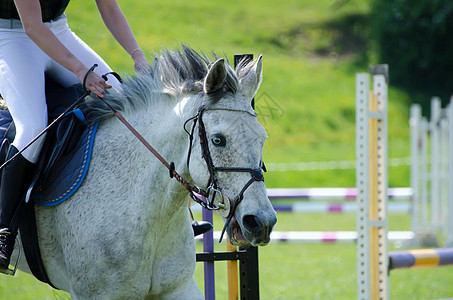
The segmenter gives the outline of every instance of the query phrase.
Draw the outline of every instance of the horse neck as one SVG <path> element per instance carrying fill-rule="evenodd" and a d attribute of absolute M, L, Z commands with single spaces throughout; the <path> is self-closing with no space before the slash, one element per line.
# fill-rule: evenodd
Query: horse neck
<path fill-rule="evenodd" d="M 128 113 L 125 116 L 136 129 L 157 152 L 169 163 L 174 162 L 177 172 L 187 180 L 191 181 L 186 164 L 188 148 L 188 137 L 184 129 L 184 122 L 196 114 L 199 104 L 197 100 L 193 101 L 186 97 L 182 97 L 176 101 L 160 101 L 139 111 Z M 170 179 L 168 172 L 158 174 L 153 171 L 150 180 L 161 183 L 159 188 L 171 196 L 164 199 L 171 199 L 178 202 L 187 198 L 187 193 L 183 186 L 174 179 Z M 162 163 L 147 149 L 142 145 L 137 145 L 134 151 L 139 151 L 142 153 L 137 157 L 143 157 L 142 164 L 146 164 L 150 170 L 162 169 Z M 131 133 L 127 133 L 130 139 L 136 139 Z"/>

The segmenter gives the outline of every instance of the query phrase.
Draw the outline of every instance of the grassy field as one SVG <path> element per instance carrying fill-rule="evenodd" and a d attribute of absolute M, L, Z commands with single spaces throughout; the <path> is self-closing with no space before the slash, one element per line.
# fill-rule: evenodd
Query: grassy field
<path fill-rule="evenodd" d="M 224 53 L 231 59 L 235 53 L 264 54 L 264 81 L 256 97 L 256 105 L 260 120 L 267 130 L 269 137 L 265 147 L 264 158 L 267 163 L 280 163 L 349 160 L 355 160 L 355 97 L 355 73 L 369 70 L 368 65 L 378 63 L 367 33 L 368 1 L 351 0 L 341 7 L 335 4 L 343 1 L 312 0 L 254 1 L 250 0 L 206 1 L 159 0 L 143 1 L 119 0 L 140 44 L 146 53 L 177 47 L 183 42 L 197 50 Z M 260 299 L 354 299 L 356 295 L 355 244 L 333 244 L 325 245 L 272 243 L 260 251 Z M 71 28 L 109 63 L 114 70 L 123 74 L 132 72 L 132 61 L 107 32 L 97 12 L 94 1 L 72 1 L 67 11 Z M 448 267 L 434 269 L 400 270 L 392 272 L 390 282 L 392 299 L 431 299 L 453 297 L 453 269 Z M 355 171 L 351 169 L 304 172 L 278 172 L 270 170 L 265 176 L 268 187 L 349 187 L 355 185 Z M 389 95 L 389 157 L 394 158 L 409 156 L 408 93 L 390 86 Z M 355 230 L 355 215 L 295 214 L 279 214 L 276 230 Z M 20 273 L 14 278 L 2 276 L 0 282 L 0 299 L 69 299 L 66 293 L 54 291 L 25 274 Z M 409 168 L 405 166 L 389 168 L 389 186 L 409 186 Z M 217 299 L 226 299 L 226 265 L 220 262 L 216 267 Z M 394 230 L 410 230 L 409 216 L 395 216 L 390 219 L 390 227 Z M 202 288 L 202 265 L 198 264 L 196 272 L 197 281 Z M 216 219 L 216 231 L 221 228 Z M 218 245 L 216 249 L 223 250 L 224 245 Z"/>

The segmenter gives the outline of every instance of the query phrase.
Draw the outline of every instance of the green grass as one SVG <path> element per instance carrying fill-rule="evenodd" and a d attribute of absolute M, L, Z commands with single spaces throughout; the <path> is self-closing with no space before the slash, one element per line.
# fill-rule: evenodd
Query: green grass
<path fill-rule="evenodd" d="M 0 284 L 0 299 L 5 300 L 15 299 L 26 300 L 43 300 L 66 299 L 70 299 L 69 294 L 65 293 L 65 292 L 53 290 L 50 286 L 39 281 L 32 276 L 22 272 L 18 271 L 15 277 L 10 277 L 12 276 L 1 275 Z"/>

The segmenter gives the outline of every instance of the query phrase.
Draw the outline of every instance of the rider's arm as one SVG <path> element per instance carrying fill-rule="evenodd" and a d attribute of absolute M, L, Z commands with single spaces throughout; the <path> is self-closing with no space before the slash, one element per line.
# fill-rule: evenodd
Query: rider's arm
<path fill-rule="evenodd" d="M 64 46 L 46 25 L 42 21 L 41 7 L 39 0 L 14 0 L 17 9 L 25 32 L 36 45 L 54 60 L 75 74 L 82 83 L 88 69 L 79 59 Z M 93 72 L 91 72 L 87 79 L 86 85 L 89 90 L 102 97 L 106 88 L 110 87 L 100 76 Z"/>
<path fill-rule="evenodd" d="M 149 68 L 149 65 L 142 50 L 141 50 L 129 25 L 116 0 L 96 0 L 97 7 L 106 26 L 118 42 L 131 56 L 134 61 L 134 64 L 136 71 Z"/>

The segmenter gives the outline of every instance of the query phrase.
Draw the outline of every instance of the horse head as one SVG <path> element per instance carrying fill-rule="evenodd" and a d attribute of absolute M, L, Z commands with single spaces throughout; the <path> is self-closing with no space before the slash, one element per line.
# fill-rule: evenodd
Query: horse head
<path fill-rule="evenodd" d="M 262 125 L 258 122 L 256 113 L 251 106 L 251 102 L 259 87 L 262 79 L 262 56 L 254 61 L 242 61 L 234 71 L 223 59 L 216 60 L 210 67 L 204 80 L 202 105 L 199 109 L 197 118 L 199 133 L 194 142 L 193 153 L 201 152 L 203 156 L 195 155 L 190 156 L 189 172 L 192 178 L 199 186 L 206 187 L 210 195 L 207 201 L 213 203 L 217 208 L 225 223 L 225 229 L 232 243 L 241 246 L 254 245 L 266 245 L 270 240 L 270 234 L 277 220 L 275 212 L 267 196 L 266 188 L 261 170 L 263 166 L 262 157 L 263 146 L 267 136 L 266 131 Z"/>

